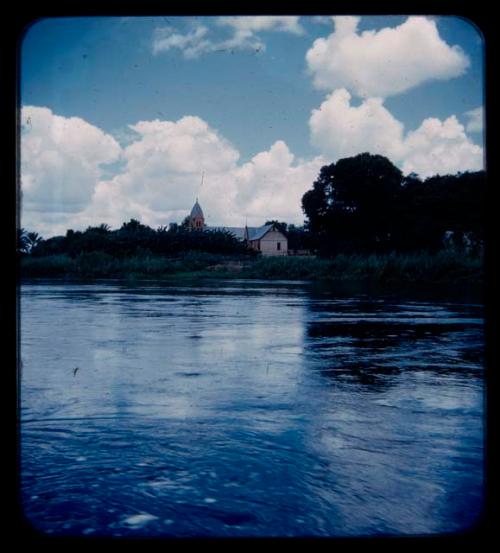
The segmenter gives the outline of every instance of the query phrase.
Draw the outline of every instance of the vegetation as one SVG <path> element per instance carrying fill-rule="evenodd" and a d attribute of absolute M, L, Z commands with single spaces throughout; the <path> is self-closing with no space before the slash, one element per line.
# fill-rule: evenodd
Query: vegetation
<path fill-rule="evenodd" d="M 473 279 L 481 280 L 482 263 L 477 257 L 457 255 L 452 252 L 442 252 L 435 254 L 424 252 L 413 254 L 339 254 L 329 259 L 292 257 L 288 258 L 270 258 L 257 261 L 250 269 L 249 276 L 269 278 L 309 279 L 328 280 L 371 280 L 377 282 L 396 282 L 400 281 L 413 282 L 442 282 Z"/>
<path fill-rule="evenodd" d="M 206 270 L 217 270 L 222 267 L 236 267 L 238 258 L 234 256 L 227 256 L 197 252 L 188 252 L 184 255 L 174 258 L 145 254 L 133 255 L 129 257 L 116 257 L 104 252 L 94 251 L 96 252 L 82 253 L 72 257 L 67 254 L 55 254 L 39 257 L 35 256 L 23 257 L 21 261 L 21 269 L 24 277 L 42 277 L 46 278 L 62 276 L 67 276 L 77 278 L 117 278 L 125 276 L 147 278 L 159 278 L 182 273 L 191 273 Z"/>
<path fill-rule="evenodd" d="M 454 175 L 436 176 L 421 181 L 414 173 L 406 177 L 385 157 L 364 153 L 321 168 L 320 174 L 313 186 L 302 198 L 302 206 L 308 220 L 306 226 L 313 238 L 316 248 L 322 256 L 331 256 L 341 252 L 357 253 L 406 252 L 426 251 L 437 252 L 446 245 L 442 240 L 448 240 L 455 249 L 471 249 L 480 250 L 483 240 L 483 203 L 485 195 L 486 180 L 484 171 Z"/>
<path fill-rule="evenodd" d="M 252 255 L 244 245 L 228 232 L 218 230 L 202 232 L 198 231 L 191 231 L 178 227 L 174 227 L 168 230 L 163 226 L 155 230 L 132 219 L 117 230 L 111 231 L 105 223 L 95 227 L 88 227 L 84 232 L 68 230 L 65 236 L 58 236 L 39 241 L 29 252 L 18 246 L 18 250 L 22 253 L 29 253 L 35 257 L 64 254 L 73 259 L 82 254 L 96 252 L 104 253 L 119 259 L 137 256 L 141 257 L 154 255 L 175 257 L 188 251 L 192 251 L 228 255 Z M 21 228 L 20 235 L 26 234 Z"/>
<path fill-rule="evenodd" d="M 21 261 L 23 276 L 29 278 L 45 278 L 62 277 L 79 279 L 98 278 L 145 278 L 166 279 L 182 277 L 212 277 L 291 280 L 365 280 L 388 283 L 403 282 L 481 282 L 482 264 L 480 257 L 460 254 L 452 251 L 443 251 L 436 254 L 426 252 L 403 254 L 339 254 L 331 258 L 301 257 L 270 257 L 251 261 L 246 257 L 225 256 L 188 251 L 183 257 L 174 258 L 146 255 L 133 256 L 119 259 L 103 252 L 83 253 L 72 258 L 66 254 L 56 254 L 42 257 L 26 256 Z"/>
<path fill-rule="evenodd" d="M 313 254 L 303 257 L 260 258 L 260 253 L 249 249 L 228 232 L 219 230 L 199 231 L 190 230 L 183 224 L 153 229 L 132 219 L 113 232 L 106 223 L 80 231 L 68 230 L 65 236 L 57 236 L 45 240 L 36 233 L 19 229 L 17 249 L 21 262 L 21 274 L 25 277 L 115 278 L 170 278 L 185 275 L 250 278 L 396 281 L 441 282 L 481 280 L 484 232 L 482 215 L 486 181 L 484 172 L 431 177 L 423 181 L 413 174 L 406 177 L 386 158 L 365 153 L 323 167 L 312 187 L 302 198 L 302 206 L 307 219 L 303 228 L 280 221 L 265 221 L 274 224 L 287 235 L 289 251 Z"/>

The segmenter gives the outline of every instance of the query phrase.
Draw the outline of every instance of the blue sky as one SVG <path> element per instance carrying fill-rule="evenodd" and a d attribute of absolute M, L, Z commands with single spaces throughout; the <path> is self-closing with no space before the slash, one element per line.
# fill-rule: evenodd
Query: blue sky
<path fill-rule="evenodd" d="M 114 228 L 133 216 L 153 226 L 181 220 L 198 194 L 210 224 L 261 224 L 269 217 L 301 224 L 300 196 L 309 188 L 322 165 L 364 151 L 386 155 L 406 173 L 413 171 L 425 175 L 482 169 L 483 44 L 480 35 L 468 21 L 454 17 L 369 16 L 363 18 L 265 17 L 120 17 L 44 19 L 28 28 L 21 46 L 21 152 L 22 226 L 48 236 L 106 221 Z M 207 175 L 200 189 L 201 171 Z"/>

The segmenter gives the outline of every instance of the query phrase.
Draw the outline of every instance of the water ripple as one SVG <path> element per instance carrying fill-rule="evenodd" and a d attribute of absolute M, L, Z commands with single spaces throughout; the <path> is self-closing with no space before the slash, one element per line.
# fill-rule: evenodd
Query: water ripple
<path fill-rule="evenodd" d="M 337 294 L 298 283 L 230 282 L 200 286 L 97 284 L 93 285 L 59 284 L 27 285 L 22 288 L 21 350 L 23 366 L 21 385 L 21 480 L 24 512 L 30 522 L 44 534 L 103 536 L 326 536 L 430 534 L 461 530 L 476 521 L 483 499 L 484 332 L 482 306 L 468 302 Z M 71 372 L 76 365 L 81 369 L 76 377 Z"/>

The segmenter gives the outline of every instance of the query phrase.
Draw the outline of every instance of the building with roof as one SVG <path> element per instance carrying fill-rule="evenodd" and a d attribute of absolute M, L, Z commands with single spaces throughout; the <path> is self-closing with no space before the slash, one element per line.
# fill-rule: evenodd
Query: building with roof
<path fill-rule="evenodd" d="M 203 230 L 206 228 L 204 216 L 202 209 L 198 202 L 198 198 L 197 197 L 195 203 L 190 213 L 188 220 L 188 227 L 193 230 Z"/>
<path fill-rule="evenodd" d="M 273 224 L 264 225 L 260 227 L 221 227 L 210 227 L 206 225 L 203 212 L 197 198 L 187 221 L 188 228 L 195 230 L 216 230 L 228 232 L 239 240 L 246 242 L 248 247 L 260 252 L 265 256 L 279 256 L 288 255 L 288 241 L 286 236 Z"/>

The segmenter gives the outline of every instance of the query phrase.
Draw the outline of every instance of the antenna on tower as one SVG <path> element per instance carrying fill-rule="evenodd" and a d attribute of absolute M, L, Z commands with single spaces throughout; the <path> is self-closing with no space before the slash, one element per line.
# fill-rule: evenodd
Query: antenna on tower
<path fill-rule="evenodd" d="M 198 195 L 200 191 L 202 186 L 203 186 L 204 176 L 204 170 L 202 173 L 201 180 L 198 191 Z M 198 197 L 197 196 L 196 201 L 198 201 Z"/>

